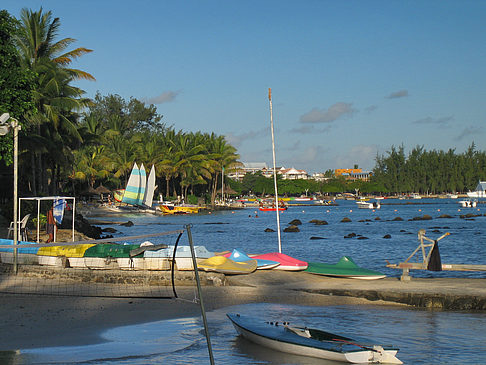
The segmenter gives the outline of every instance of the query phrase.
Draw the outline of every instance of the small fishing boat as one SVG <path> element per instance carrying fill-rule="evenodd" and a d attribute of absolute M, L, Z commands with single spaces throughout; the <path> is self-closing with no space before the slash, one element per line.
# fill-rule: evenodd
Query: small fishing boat
<path fill-rule="evenodd" d="M 359 267 L 351 258 L 347 256 L 343 256 L 337 264 L 315 263 L 316 262 L 309 263 L 307 268 L 305 271 L 312 274 L 328 276 L 348 278 L 368 280 L 375 280 L 380 279 L 387 276 L 379 272 Z"/>
<path fill-rule="evenodd" d="M 396 356 L 398 349 L 392 346 L 380 345 L 374 345 L 372 341 L 367 339 L 354 339 L 311 328 L 290 326 L 288 322 L 267 322 L 253 317 L 230 313 L 226 314 L 233 324 L 237 332 L 245 338 L 255 343 L 275 350 L 298 355 L 352 363 L 378 363 L 403 364 Z"/>
<path fill-rule="evenodd" d="M 266 260 L 275 261 L 281 264 L 273 269 L 277 270 L 294 271 L 299 271 L 304 270 L 308 267 L 308 263 L 304 261 L 299 260 L 285 254 L 276 252 L 268 253 L 260 255 L 255 255 L 249 256 L 253 259 L 259 259 Z"/>
<path fill-rule="evenodd" d="M 226 257 L 222 256 L 213 256 L 197 264 L 199 269 L 210 272 L 217 272 L 225 274 L 248 274 L 253 272 L 257 269 L 257 264 L 256 260 L 252 260 L 241 262 L 236 262 Z"/>
<path fill-rule="evenodd" d="M 460 207 L 467 208 L 475 208 L 477 205 L 477 201 L 472 199 L 464 199 L 457 202 L 462 206 Z"/>
<path fill-rule="evenodd" d="M 232 260 L 236 262 L 243 262 L 251 260 L 256 260 L 257 264 L 257 270 L 270 269 L 274 268 L 280 265 L 280 263 L 276 261 L 267 260 L 259 259 L 253 259 L 244 253 L 236 249 L 235 249 L 230 253 L 224 254 L 223 256 L 227 257 Z"/>
<path fill-rule="evenodd" d="M 380 209 L 381 207 L 380 203 L 376 201 L 372 202 L 368 201 L 357 201 L 356 203 L 360 209 Z"/>

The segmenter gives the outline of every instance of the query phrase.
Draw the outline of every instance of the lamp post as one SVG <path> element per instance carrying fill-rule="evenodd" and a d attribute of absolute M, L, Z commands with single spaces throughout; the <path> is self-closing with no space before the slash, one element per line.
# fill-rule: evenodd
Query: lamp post
<path fill-rule="evenodd" d="M 11 128 L 13 130 L 14 144 L 14 157 L 13 161 L 14 175 L 13 199 L 14 197 L 13 206 L 13 239 L 14 251 L 13 249 L 14 257 L 14 272 L 17 273 L 17 250 L 16 246 L 18 242 L 18 222 L 19 220 L 17 216 L 18 214 L 18 189 L 17 191 L 18 183 L 18 133 L 21 128 L 19 124 L 17 119 L 10 117 L 9 113 L 3 113 L 0 117 L 0 135 L 6 135 Z M 8 123 L 10 119 L 10 124 Z"/>

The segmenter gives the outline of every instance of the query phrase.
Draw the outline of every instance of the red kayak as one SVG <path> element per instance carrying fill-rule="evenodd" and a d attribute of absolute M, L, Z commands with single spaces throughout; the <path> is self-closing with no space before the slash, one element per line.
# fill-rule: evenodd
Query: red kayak
<path fill-rule="evenodd" d="M 308 266 L 307 262 L 299 260 L 287 255 L 276 252 L 268 253 L 260 255 L 252 256 L 251 259 L 257 259 L 275 261 L 281 264 L 273 269 L 275 270 L 298 271 L 305 270 Z"/>

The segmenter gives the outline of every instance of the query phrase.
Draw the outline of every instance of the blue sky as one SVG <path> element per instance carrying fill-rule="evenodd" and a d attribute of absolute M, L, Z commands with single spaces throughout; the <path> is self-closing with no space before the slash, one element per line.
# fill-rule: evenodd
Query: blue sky
<path fill-rule="evenodd" d="M 464 151 L 474 141 L 478 150 L 486 150 L 486 1 L 284 1 L 190 1 L 127 1 L 97 0 L 67 1 L 3 0 L 0 7 L 19 18 L 21 8 L 51 10 L 61 21 L 60 37 L 72 37 L 78 40 L 73 47 L 89 47 L 93 52 L 79 59 L 74 66 L 93 74 L 98 81 L 77 83 L 91 98 L 98 90 L 102 95 L 118 94 L 127 99 L 132 97 L 155 104 L 164 121 L 178 130 L 212 132 L 224 135 L 237 148 L 243 162 L 272 162 L 268 88 L 272 88 L 277 165 L 304 169 L 311 173 L 358 165 L 366 170 L 374 168 L 376 155 L 403 144 L 407 152 L 419 144 L 427 149 Z"/>

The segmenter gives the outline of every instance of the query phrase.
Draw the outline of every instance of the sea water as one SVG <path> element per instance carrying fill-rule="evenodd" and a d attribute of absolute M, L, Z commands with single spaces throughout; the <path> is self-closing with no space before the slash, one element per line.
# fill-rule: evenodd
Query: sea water
<path fill-rule="evenodd" d="M 390 276 L 399 276 L 401 271 L 385 268 L 386 260 L 395 263 L 405 260 L 418 245 L 417 232 L 421 229 L 426 229 L 426 236 L 435 240 L 447 232 L 451 234 L 439 242 L 442 263 L 467 264 L 486 264 L 486 208 L 481 205 L 473 209 L 460 208 L 454 199 L 423 199 L 415 204 L 404 204 L 400 201 L 384 201 L 380 210 L 358 209 L 354 202 L 342 201 L 339 206 L 292 206 L 280 215 L 282 230 L 295 218 L 301 221 L 300 232 L 282 232 L 282 252 L 303 260 L 334 263 L 343 255 L 350 256 L 360 266 L 380 271 Z M 231 323 L 226 317 L 226 313 L 258 314 L 263 320 L 288 321 L 297 325 L 307 325 L 350 337 L 357 336 L 370 338 L 385 344 L 392 344 L 399 348 L 398 358 L 408 364 L 484 364 L 483 354 L 486 350 L 486 313 L 431 311 L 406 307 L 366 306 L 304 306 L 262 303 L 256 303 L 219 309 L 207 314 L 215 362 L 221 364 L 334 364 L 322 360 L 285 354 L 255 345 L 238 336 Z M 169 320 L 111 329 L 102 334 L 105 341 L 98 345 L 21 350 L 11 364 L 52 364 L 59 363 L 104 364 L 184 364 L 209 363 L 208 350 L 201 319 L 197 317 Z M 190 224 L 194 243 L 205 246 L 209 251 L 223 251 L 237 248 L 248 253 L 278 252 L 277 232 L 265 232 L 266 227 L 276 230 L 275 212 L 262 212 L 249 208 L 200 214 L 193 216 L 169 216 L 131 215 L 102 218 L 114 221 L 131 220 L 134 224 L 131 228 L 113 224 L 119 235 L 136 235 L 181 229 Z M 439 272 L 411 271 L 414 277 L 485 277 L 485 272 Z M 175 236 L 150 239 L 156 243 L 175 243 Z M 326 220 L 328 225 L 315 225 L 308 222 L 313 219 Z M 432 216 L 432 220 L 412 220 L 425 215 Z M 181 244 L 187 244 L 187 236 L 183 235 Z M 461 217 L 472 212 L 476 217 Z M 346 217 L 352 221 L 347 223 L 340 222 Z M 354 238 L 344 238 L 354 232 Z M 452 218 L 438 218 L 446 214 Z M 393 220 L 399 216 L 403 221 Z"/>

